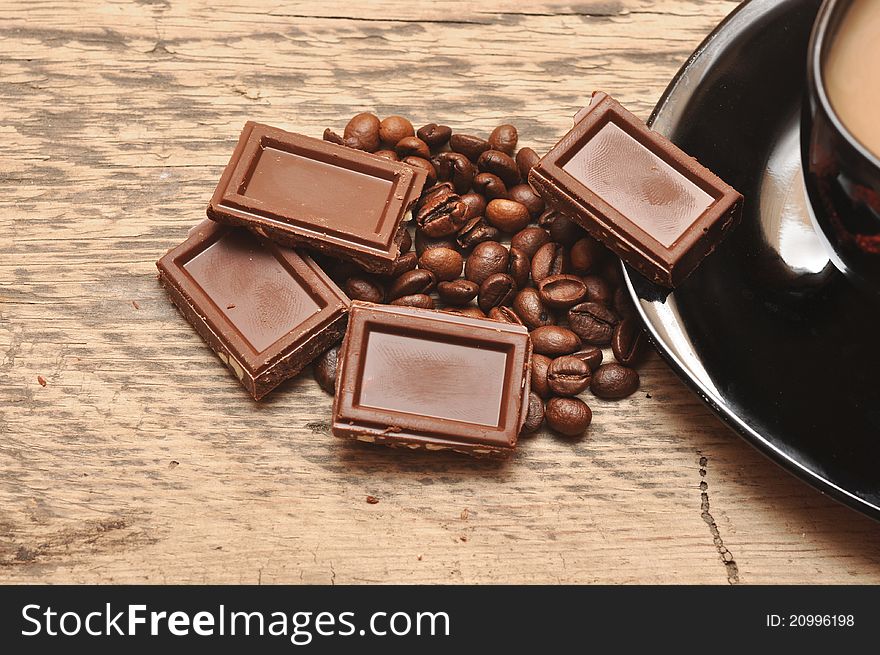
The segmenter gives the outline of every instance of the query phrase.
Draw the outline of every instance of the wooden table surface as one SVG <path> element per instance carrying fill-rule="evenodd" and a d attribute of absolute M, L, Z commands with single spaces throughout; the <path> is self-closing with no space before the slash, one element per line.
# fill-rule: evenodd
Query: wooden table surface
<path fill-rule="evenodd" d="M 597 2 L 375 2 L 269 3 L 163 0 L 65 2 L 1 0 L 0 13 L 0 582 L 294 583 L 423 582 L 478 583 L 880 583 L 880 525 L 830 500 L 769 462 L 729 430 L 654 355 L 644 367 L 641 393 L 617 403 L 593 400 L 594 423 L 584 438 L 573 442 L 544 433 L 524 439 L 512 460 L 499 465 L 442 453 L 414 454 L 344 442 L 328 434 L 331 400 L 306 373 L 255 405 L 170 302 L 156 280 L 155 261 L 199 220 L 244 122 L 249 118 L 317 136 L 361 110 L 408 115 L 417 124 L 434 121 L 483 135 L 503 121 L 518 125 L 522 144 L 546 152 L 595 88 L 607 90 L 645 118 L 676 70 L 708 32 L 737 5 L 725 0 L 613 0 Z"/>

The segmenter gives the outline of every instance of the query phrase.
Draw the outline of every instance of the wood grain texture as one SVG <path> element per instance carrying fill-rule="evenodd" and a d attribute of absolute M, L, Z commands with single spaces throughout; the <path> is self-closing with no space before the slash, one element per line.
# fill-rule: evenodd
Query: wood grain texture
<path fill-rule="evenodd" d="M 571 442 L 545 433 L 524 439 L 512 461 L 497 465 L 444 454 L 411 454 L 342 442 L 327 432 L 331 400 L 307 374 L 288 383 L 256 406 L 173 307 L 156 281 L 154 262 L 198 221 L 243 124 L 248 118 L 315 135 L 364 109 L 484 134 L 508 120 L 520 127 L 521 143 L 542 152 L 554 143 L 593 89 L 604 88 L 644 118 L 680 64 L 736 3 L 718 0 L 626 0 L 599 2 L 280 2 L 262 11 L 243 1 L 0 2 L 0 471 L 0 582 L 306 582 L 546 582 L 671 583 L 880 582 L 880 526 L 831 501 L 763 458 L 721 424 L 655 355 L 644 367 L 642 392 L 616 404 L 591 399 L 595 421 L 585 438 Z"/>

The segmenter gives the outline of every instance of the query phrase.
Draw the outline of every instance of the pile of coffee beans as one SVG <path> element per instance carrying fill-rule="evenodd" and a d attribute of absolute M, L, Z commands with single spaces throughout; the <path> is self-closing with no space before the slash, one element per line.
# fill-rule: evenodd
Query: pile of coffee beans
<path fill-rule="evenodd" d="M 640 385 L 636 366 L 646 350 L 646 336 L 622 283 L 618 260 L 570 218 L 549 209 L 527 182 L 528 172 L 540 159 L 532 148 L 518 148 L 518 130 L 511 124 L 498 125 L 487 138 L 454 132 L 448 126 L 431 123 L 416 130 L 410 121 L 400 116 L 379 117 L 367 112 L 352 117 L 341 135 L 327 129 L 324 140 L 370 152 L 427 171 L 427 187 L 413 208 L 414 230 L 403 235 L 400 255 L 390 276 L 369 275 L 349 262 L 322 260 L 331 277 L 355 300 L 441 310 L 527 326 L 534 350 L 527 418 L 521 432 L 535 432 L 545 423 L 557 433 L 569 436 L 581 435 L 593 420 L 590 407 L 578 396 L 588 389 L 601 399 L 621 399 L 633 394 Z M 333 348 L 315 363 L 315 376 L 323 390 L 334 392 L 338 348 Z M 616 362 L 603 364 L 605 347 L 610 347 Z"/>

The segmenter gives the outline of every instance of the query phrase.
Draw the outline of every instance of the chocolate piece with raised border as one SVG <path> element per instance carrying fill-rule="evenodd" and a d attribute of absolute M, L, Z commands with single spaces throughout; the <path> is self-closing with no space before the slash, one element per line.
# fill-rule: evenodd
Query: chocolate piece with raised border
<path fill-rule="evenodd" d="M 303 245 L 339 258 L 351 260 L 370 272 L 388 273 L 398 255 L 406 214 L 419 197 L 427 176 L 425 171 L 364 152 L 253 122 L 248 122 L 208 206 L 208 217 L 222 223 L 247 226 L 261 235 L 288 246 Z"/>
<path fill-rule="evenodd" d="M 284 380 L 296 374 L 343 335 L 350 301 L 309 256 L 261 238 L 245 229 L 223 226 L 206 219 L 191 230 L 185 242 L 171 250 L 158 261 L 159 278 L 177 307 L 257 401 Z"/>
<path fill-rule="evenodd" d="M 332 430 L 335 435 L 388 445 L 430 450 L 449 449 L 476 456 L 505 457 L 513 451 L 528 408 L 531 350 L 529 335 L 525 327 L 438 311 L 354 302 L 351 308 L 348 331 L 340 353 Z"/>
<path fill-rule="evenodd" d="M 739 221 L 743 196 L 662 136 L 653 131 L 604 92 L 596 92 L 590 105 L 576 114 L 574 128 L 530 171 L 529 182 L 551 207 L 568 215 L 625 261 L 654 282 L 671 287 L 683 281 Z"/>

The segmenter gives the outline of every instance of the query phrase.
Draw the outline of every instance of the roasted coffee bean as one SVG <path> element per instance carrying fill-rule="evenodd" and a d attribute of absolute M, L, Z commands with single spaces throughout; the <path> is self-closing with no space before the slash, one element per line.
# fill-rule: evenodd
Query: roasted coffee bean
<path fill-rule="evenodd" d="M 620 260 L 616 257 L 609 257 L 602 267 L 599 274 L 604 278 L 611 288 L 615 290 L 623 286 L 623 278 Z"/>
<path fill-rule="evenodd" d="M 339 145 L 345 145 L 345 139 L 332 130 L 328 128 L 326 128 L 323 133 L 323 140 L 332 143 Z"/>
<path fill-rule="evenodd" d="M 415 132 L 412 123 L 404 117 L 393 115 L 385 118 L 380 121 L 379 128 L 379 136 L 381 143 L 393 149 L 403 138 L 415 136 Z"/>
<path fill-rule="evenodd" d="M 625 287 L 621 286 L 614 291 L 613 298 L 613 307 L 616 314 L 623 319 L 633 317 L 637 317 L 638 314 L 628 291 Z"/>
<path fill-rule="evenodd" d="M 500 198 L 507 198 L 507 189 L 503 181 L 495 174 L 482 172 L 475 175 L 472 186 L 474 191 L 483 195 L 489 200 Z"/>
<path fill-rule="evenodd" d="M 514 153 L 518 140 L 518 133 L 515 126 L 508 124 L 503 124 L 495 128 L 490 135 L 488 139 L 488 143 L 492 149 L 503 152 L 511 157 Z"/>
<path fill-rule="evenodd" d="M 437 281 L 449 281 L 454 280 L 460 277 L 463 265 L 463 258 L 457 251 L 446 248 L 434 248 L 426 251 L 419 259 L 419 268 L 430 270 L 434 274 Z"/>
<path fill-rule="evenodd" d="M 356 139 L 359 143 L 361 148 L 369 152 L 373 152 L 379 148 L 380 143 L 379 132 L 380 122 L 377 116 L 368 112 L 364 112 L 356 115 L 345 125 L 343 136 L 347 146 L 350 139 Z"/>
<path fill-rule="evenodd" d="M 523 252 L 531 259 L 535 254 L 539 248 L 550 241 L 549 233 L 542 228 L 534 226 L 530 226 L 516 233 L 511 239 L 511 247 L 517 248 Z"/>
<path fill-rule="evenodd" d="M 416 156 L 427 160 L 431 158 L 430 150 L 426 143 L 417 137 L 413 136 L 409 136 L 401 139 L 395 146 L 395 150 L 401 159 L 411 156 Z"/>
<path fill-rule="evenodd" d="M 549 366 L 547 376 L 548 384 L 553 393 L 559 396 L 575 396 L 586 390 L 590 383 L 591 377 L 591 370 L 587 363 L 577 357 L 569 356 L 562 356 L 553 360 Z"/>
<path fill-rule="evenodd" d="M 480 155 L 477 161 L 477 165 L 480 171 L 494 174 L 501 178 L 507 187 L 513 186 L 519 182 L 519 171 L 515 161 L 508 155 L 503 152 L 496 150 L 487 150 Z"/>
<path fill-rule="evenodd" d="M 385 296 L 385 292 L 381 284 L 374 280 L 367 277 L 354 276 L 349 278 L 345 283 L 345 291 L 350 299 L 374 303 L 383 303 Z"/>
<path fill-rule="evenodd" d="M 516 201 L 526 206 L 532 219 L 537 219 L 545 208 L 545 204 L 542 198 L 536 194 L 530 185 L 522 183 L 512 186 L 507 192 L 507 197 L 511 200 Z"/>
<path fill-rule="evenodd" d="M 468 157 L 471 161 L 476 163 L 481 154 L 491 148 L 487 140 L 471 135 L 456 133 L 451 135 L 449 141 L 449 145 L 452 151 L 458 152 Z"/>
<path fill-rule="evenodd" d="M 571 356 L 582 360 L 589 366 L 591 371 L 596 371 L 601 364 L 603 359 L 603 353 L 602 349 L 596 346 L 589 346 L 589 345 L 574 353 Z"/>
<path fill-rule="evenodd" d="M 540 326 L 530 333 L 534 352 L 553 357 L 570 354 L 581 348 L 581 341 L 577 334 L 571 330 L 560 326 Z"/>
<path fill-rule="evenodd" d="M 599 346 L 606 346 L 610 344 L 612 332 L 618 321 L 617 316 L 605 306 L 594 302 L 584 302 L 571 308 L 568 313 L 568 320 L 570 328 L 586 343 Z"/>
<path fill-rule="evenodd" d="M 394 300 L 389 304 L 400 306 L 412 307 L 426 309 L 434 309 L 435 305 L 433 299 L 427 294 L 420 293 L 402 296 Z"/>
<path fill-rule="evenodd" d="M 539 217 L 537 220 L 538 225 L 543 228 L 549 230 L 550 225 L 552 224 L 558 214 L 556 211 L 548 207 Z"/>
<path fill-rule="evenodd" d="M 486 318 L 485 313 L 477 307 L 473 306 L 468 306 L 457 310 L 457 313 L 474 318 Z"/>
<path fill-rule="evenodd" d="M 418 258 L 427 250 L 434 248 L 443 248 L 456 249 L 458 245 L 455 239 L 451 236 L 436 239 L 429 237 L 419 227 L 415 231 L 415 249 Z"/>
<path fill-rule="evenodd" d="M 516 283 L 517 288 L 523 288 L 528 284 L 530 273 L 531 262 L 524 252 L 512 246 L 509 250 L 509 273 Z"/>
<path fill-rule="evenodd" d="M 528 434 L 536 432 L 542 425 L 544 421 L 545 411 L 544 404 L 540 396 L 534 392 L 530 392 L 528 399 L 528 407 L 526 417 L 519 434 Z"/>
<path fill-rule="evenodd" d="M 474 218 L 483 216 L 487 205 L 487 201 L 481 194 L 474 192 L 470 192 L 461 195 L 461 201 L 466 204 L 467 209 L 464 217 L 467 222 Z"/>
<path fill-rule="evenodd" d="M 460 229 L 464 223 L 463 217 L 466 211 L 466 207 L 458 195 L 449 189 L 444 187 L 430 194 L 426 197 L 415 215 L 416 222 L 425 235 L 432 238 L 437 238 L 452 235 Z"/>
<path fill-rule="evenodd" d="M 538 162 L 541 159 L 533 149 L 526 147 L 520 149 L 517 153 L 515 158 L 520 174 L 522 180 L 527 181 L 529 172 Z"/>
<path fill-rule="evenodd" d="M 605 399 L 620 399 L 629 396 L 637 390 L 640 382 L 638 373 L 633 369 L 614 363 L 608 363 L 599 367 L 593 374 L 590 388 L 595 396 Z"/>
<path fill-rule="evenodd" d="M 514 311 L 510 307 L 504 306 L 497 306 L 490 309 L 488 313 L 488 317 L 494 320 L 501 322 L 518 325 L 522 325 L 521 321 Z"/>
<path fill-rule="evenodd" d="M 527 208 L 520 203 L 514 201 L 503 199 L 496 199 L 489 201 L 485 214 L 486 221 L 503 232 L 512 233 L 520 231 L 528 224 L 530 217 Z"/>
<path fill-rule="evenodd" d="M 565 273 L 567 269 L 567 254 L 563 246 L 554 242 L 548 242 L 539 248 L 532 258 L 531 271 L 532 279 L 536 284 L 545 278 L 554 275 Z"/>
<path fill-rule="evenodd" d="M 428 201 L 437 196 L 445 196 L 451 194 L 455 194 L 455 189 L 451 182 L 440 182 L 430 187 L 424 189 L 419 197 L 412 206 L 412 216 L 415 217 L 422 208 Z"/>
<path fill-rule="evenodd" d="M 480 243 L 488 241 L 497 241 L 500 236 L 500 231 L 496 228 L 488 224 L 482 216 L 470 219 L 459 231 L 456 238 L 458 246 L 464 249 L 470 249 Z"/>
<path fill-rule="evenodd" d="M 590 272 L 602 261 L 605 248 L 591 237 L 583 237 L 575 242 L 570 249 L 570 262 L 572 271 L 581 274 L 585 274 Z"/>
<path fill-rule="evenodd" d="M 542 398 L 549 398 L 552 393 L 548 383 L 547 377 L 550 364 L 552 363 L 552 358 L 536 353 L 532 355 L 531 378 L 531 389 Z"/>
<path fill-rule="evenodd" d="M 476 245 L 466 260 L 464 272 L 467 279 L 480 284 L 492 274 L 507 272 L 509 263 L 509 253 L 506 247 L 494 241 L 486 241 Z"/>
<path fill-rule="evenodd" d="M 416 268 L 418 261 L 418 255 L 414 252 L 407 252 L 397 257 L 395 260 L 391 270 L 388 274 L 388 277 L 392 278 L 396 278 L 406 272 Z"/>
<path fill-rule="evenodd" d="M 433 273 L 426 269 L 415 269 L 404 273 L 393 281 L 387 291 L 386 298 L 391 301 L 404 296 L 416 294 L 427 294 L 435 285 L 436 279 Z"/>
<path fill-rule="evenodd" d="M 430 123 L 418 129 L 416 135 L 426 143 L 433 149 L 439 148 L 448 142 L 452 132 L 451 128 L 447 126 L 434 123 Z"/>
<path fill-rule="evenodd" d="M 573 220 L 562 214 L 557 214 L 548 228 L 552 240 L 566 246 L 570 246 L 585 236 L 585 231 L 577 224 Z"/>
<path fill-rule="evenodd" d="M 399 251 L 400 255 L 408 253 L 412 247 L 412 238 L 409 232 L 406 228 L 403 228 L 401 240 L 399 246 Z"/>
<path fill-rule="evenodd" d="M 612 298 L 612 292 L 606 281 L 602 278 L 596 275 L 588 275 L 581 278 L 586 288 L 586 292 L 585 301 L 594 302 L 608 306 L 611 302 Z"/>
<path fill-rule="evenodd" d="M 566 436 L 580 436 L 589 426 L 592 419 L 592 412 L 587 404 L 577 398 L 566 398 L 554 397 L 547 402 L 545 413 L 545 420 L 550 428 L 559 433 Z"/>
<path fill-rule="evenodd" d="M 539 294 L 536 289 L 529 287 L 521 289 L 514 299 L 512 307 L 524 324 L 530 329 L 553 325 L 556 323 L 555 315 L 544 305 Z"/>
<path fill-rule="evenodd" d="M 379 157 L 387 159 L 391 161 L 399 161 L 400 159 L 397 154 L 397 153 L 392 150 L 379 150 L 372 154 L 374 154 Z"/>
<path fill-rule="evenodd" d="M 338 260 L 334 258 L 330 258 L 324 263 L 323 268 L 334 281 L 341 285 L 350 277 L 356 275 L 363 275 L 365 272 L 352 262 L 345 260 Z"/>
<path fill-rule="evenodd" d="M 431 160 L 436 170 L 438 180 L 452 182 L 455 192 L 460 194 L 468 192 L 471 188 L 477 170 L 473 163 L 461 153 L 447 151 L 436 154 Z"/>
<path fill-rule="evenodd" d="M 478 296 L 478 305 L 483 312 L 488 312 L 491 308 L 508 304 L 512 301 L 516 294 L 517 289 L 516 284 L 512 277 L 506 273 L 496 273 L 486 278 L 481 284 Z"/>
<path fill-rule="evenodd" d="M 476 298 L 479 291 L 479 285 L 469 280 L 462 279 L 451 281 L 444 281 L 437 284 L 437 291 L 439 296 L 445 303 L 453 305 L 463 305 Z"/>
<path fill-rule="evenodd" d="M 402 161 L 412 167 L 420 169 L 425 171 L 427 175 L 426 186 L 433 186 L 437 181 L 437 173 L 432 163 L 426 159 L 415 156 L 407 156 Z"/>
<path fill-rule="evenodd" d="M 329 394 L 334 395 L 337 375 L 339 346 L 334 346 L 323 353 L 316 359 L 313 370 L 314 376 L 320 387 Z"/>
<path fill-rule="evenodd" d="M 367 147 L 358 137 L 353 136 L 344 139 L 344 145 L 349 148 L 354 149 L 371 152 L 374 151 L 369 151 Z"/>
<path fill-rule="evenodd" d="M 564 274 L 547 276 L 537 283 L 537 290 L 546 306 L 557 309 L 567 309 L 581 302 L 586 294 L 586 286 L 580 277 Z"/>
<path fill-rule="evenodd" d="M 631 367 L 639 363 L 646 349 L 647 343 L 647 336 L 644 331 L 639 320 L 635 318 L 625 318 L 616 326 L 612 335 L 612 350 L 615 357 L 620 364 Z"/>

